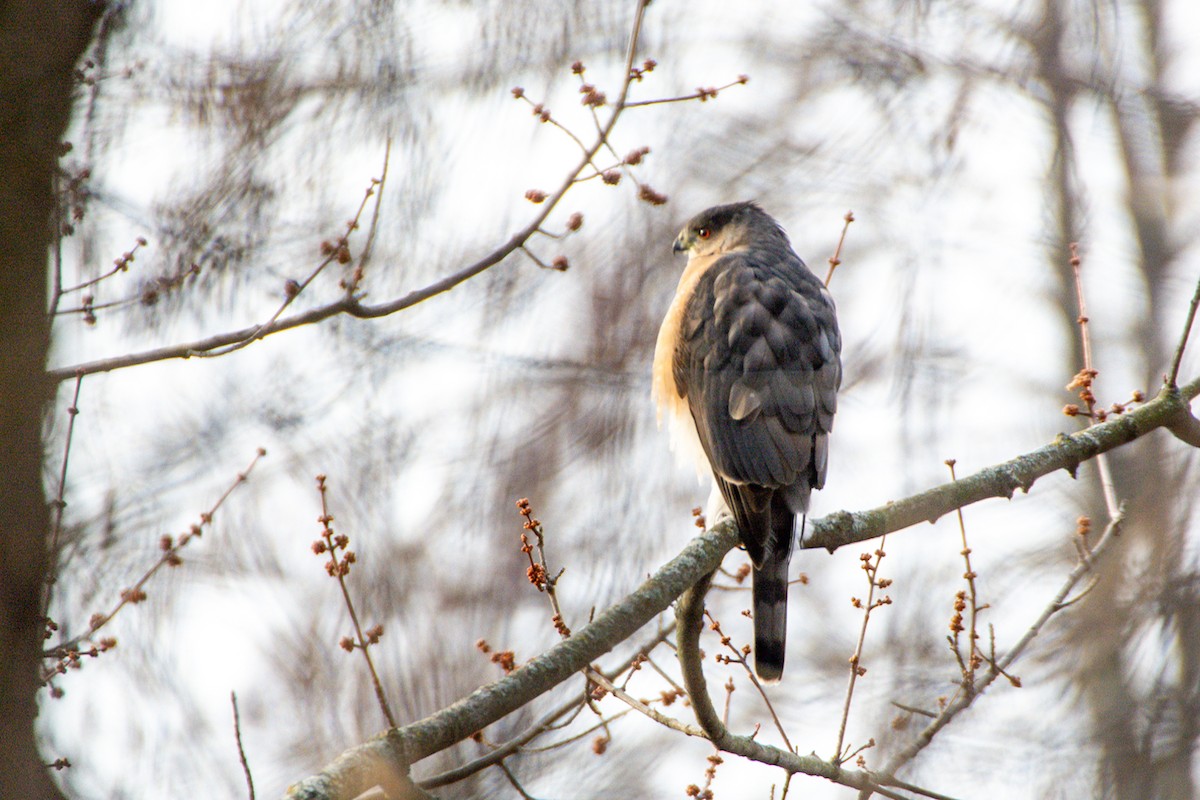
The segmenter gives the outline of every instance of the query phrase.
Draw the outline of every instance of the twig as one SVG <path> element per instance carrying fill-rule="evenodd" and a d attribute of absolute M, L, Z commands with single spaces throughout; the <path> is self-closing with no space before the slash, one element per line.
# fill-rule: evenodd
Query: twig
<path fill-rule="evenodd" d="M 974 682 L 975 672 L 981 662 L 981 654 L 978 647 L 977 617 L 979 610 L 975 579 L 977 576 L 972 567 L 970 558 L 971 550 L 968 543 L 963 513 L 960 507 L 956 512 L 962 545 L 961 554 L 964 560 L 965 570 L 963 577 L 969 586 L 965 597 L 961 590 L 956 599 L 955 612 L 951 625 L 953 635 L 951 641 L 953 651 L 959 664 L 962 675 L 962 688 L 969 693 L 974 691 Z M 959 642 L 959 634 L 963 631 L 962 618 L 962 610 L 968 610 L 968 630 L 969 651 L 964 659 Z M 947 459 L 945 463 L 949 469 L 952 481 L 957 480 L 955 468 L 956 459 Z"/>
<path fill-rule="evenodd" d="M 584 668 L 584 674 L 591 680 L 637 711 L 664 726 L 691 736 L 706 738 L 703 730 L 661 713 L 626 692 L 612 683 L 609 679 L 592 668 Z"/>
<path fill-rule="evenodd" d="M 146 238 L 138 236 L 133 247 L 114 260 L 112 269 L 96 277 L 67 288 L 62 288 L 61 249 L 61 229 L 55 236 L 56 249 L 53 292 L 48 309 L 48 316 L 52 317 L 74 313 L 81 313 L 85 315 L 85 321 L 91 324 L 96 321 L 93 312 L 97 309 L 126 305 L 136 302 L 138 298 L 133 298 L 101 304 L 95 304 L 91 296 L 85 296 L 79 308 L 59 309 L 59 305 L 64 295 L 84 290 L 100 283 L 120 273 L 128 271 L 130 264 L 134 261 L 137 250 L 147 245 Z M 57 207 L 55 213 L 61 215 L 61 208 Z"/>
<path fill-rule="evenodd" d="M 710 99 L 715 99 L 721 91 L 740 85 L 746 84 L 750 78 L 746 75 L 739 75 L 737 79 L 719 87 L 705 87 L 697 88 L 696 92 L 690 94 L 664 98 L 631 102 L 626 104 L 626 108 L 644 107 L 648 106 L 697 100 L 704 102 Z"/>
<path fill-rule="evenodd" d="M 1067 606 L 1066 599 L 1080 579 L 1091 570 L 1091 564 L 1081 561 L 1071 572 L 1049 604 L 1045 607 L 1026 632 L 998 662 L 991 663 L 989 667 L 977 681 L 975 694 L 961 693 L 944 707 L 909 746 L 897 753 L 888 763 L 883 772 L 890 775 L 912 759 L 931 742 L 935 735 L 961 712 L 972 704 L 998 677 L 1007 676 L 1007 671 L 1053 616 Z M 1092 551 L 1093 563 L 1104 554 L 1117 535 L 1124 515 L 1122 510 L 1108 525 Z"/>
<path fill-rule="evenodd" d="M 111 270 L 96 277 L 73 286 L 61 289 L 60 296 L 79 291 L 97 284 L 121 272 L 128 271 L 129 265 L 134 259 L 134 255 L 138 249 L 147 245 L 146 239 L 140 236 L 136 239 L 134 247 L 124 253 L 114 261 L 114 265 Z"/>
<path fill-rule="evenodd" d="M 676 606 L 678 626 L 676 647 L 685 686 L 698 722 L 704 734 L 720 750 L 766 764 L 780 767 L 790 772 L 799 772 L 828 779 L 833 782 L 859 790 L 869 789 L 893 800 L 903 800 L 904 796 L 887 788 L 895 779 L 864 770 L 845 770 L 840 764 L 811 756 L 804 756 L 733 734 L 726 728 L 713 706 L 709 695 L 700 657 L 699 637 L 703 626 L 704 598 L 713 574 L 709 572 L 682 595 Z M 728 523 L 715 525 L 714 531 L 722 530 Z"/>
<path fill-rule="evenodd" d="M 735 690 L 735 685 L 731 675 L 724 686 L 725 692 L 724 704 L 721 718 L 724 725 L 728 726 L 731 707 L 732 697 Z M 793 750 L 789 743 L 788 749 Z"/>
<path fill-rule="evenodd" d="M 389 726 L 394 729 L 397 725 L 369 651 L 369 646 L 377 642 L 382 634 L 382 626 L 378 625 L 364 635 L 354 604 L 348 590 L 346 579 L 352 565 L 356 560 L 354 552 L 346 549 L 350 538 L 344 534 L 335 534 L 330 524 L 334 519 L 328 510 L 326 476 L 318 475 L 316 479 L 321 501 L 321 516 L 317 519 L 322 525 L 321 539 L 314 542 L 312 549 L 317 556 L 329 552 L 329 559 L 325 564 L 327 573 L 337 580 L 355 631 L 356 641 L 342 639 L 341 646 L 348 651 L 361 650 L 369 671 L 378 703 Z M 339 547 L 343 552 L 342 558 L 338 558 Z"/>
<path fill-rule="evenodd" d="M 567 700 L 546 714 L 520 734 L 499 746 L 493 751 L 464 765 L 420 781 L 419 786 L 424 789 L 433 789 L 460 781 L 492 765 L 523 748 L 528 743 L 552 728 L 562 718 L 581 709 L 588 695 L 586 688 L 582 693 Z M 675 625 L 674 620 L 616 668 L 602 672 L 606 677 L 613 679 L 626 671 L 645 654 L 666 640 L 674 633 Z"/>
<path fill-rule="evenodd" d="M 1183 330 L 1175 351 L 1170 372 L 1167 377 L 1166 386 L 1175 387 L 1184 352 L 1194 321 L 1200 301 L 1200 279 L 1198 279 L 1196 287 L 1190 303 Z"/>
<path fill-rule="evenodd" d="M 835 270 L 841 263 L 841 254 L 849 226 L 855 219 L 852 211 L 848 210 L 844 216 L 844 225 L 834 254 L 828 259 L 829 269 L 826 277 L 824 283 L 827 288 L 830 284 Z"/>
<path fill-rule="evenodd" d="M 1081 275 L 1081 258 L 1078 253 L 1078 243 L 1071 242 L 1069 246 L 1070 252 L 1069 262 L 1073 272 L 1075 290 L 1079 313 L 1077 321 L 1080 328 L 1082 349 L 1084 360 L 1084 368 L 1088 370 L 1092 369 L 1091 341 L 1088 332 L 1089 319 L 1087 314 Z"/>
<path fill-rule="evenodd" d="M 648 664 L 673 690 L 680 695 L 686 694 L 684 690 L 673 677 L 669 675 L 647 654 L 646 658 L 644 663 Z M 673 634 L 676 624 L 673 619 L 667 627 Z"/>
<path fill-rule="evenodd" d="M 710 754 L 706 759 L 709 765 L 705 770 L 705 782 L 703 787 L 694 787 L 700 790 L 695 795 L 701 798 L 713 798 L 712 785 L 715 779 L 718 766 L 723 763 L 719 750 L 715 750 L 714 753 Z M 692 787 L 689 787 L 688 794 L 692 795 Z"/>
<path fill-rule="evenodd" d="M 71 404 L 67 407 L 68 422 L 62 459 L 59 472 L 57 489 L 51 505 L 52 510 L 50 544 L 49 542 L 50 565 L 45 578 L 42 611 L 43 615 L 48 618 L 58 572 L 57 568 L 59 541 L 65 507 L 65 490 L 69 458 L 76 419 L 79 413 L 79 400 L 83 377 L 82 373 L 77 377 Z"/>
<path fill-rule="evenodd" d="M 557 599 L 556 586 L 563 571 L 551 576 L 546 559 L 544 530 L 539 520 L 533 517 L 533 511 L 528 498 L 520 498 L 516 504 L 519 512 L 525 519 L 524 530 L 533 533 L 536 539 L 536 545 L 531 544 L 526 533 L 521 533 L 522 551 L 528 558 L 527 578 L 539 591 L 547 594 L 552 610 L 552 621 L 556 630 L 562 638 L 568 638 L 571 632 L 564 619 Z M 538 560 L 534 561 L 533 552 L 535 548 L 538 554 Z"/>
<path fill-rule="evenodd" d="M 928 710 L 904 704 L 897 701 L 891 701 L 892 705 L 904 711 L 930 718 L 936 718 L 937 714 Z"/>
<path fill-rule="evenodd" d="M 125 606 L 142 602 L 147 596 L 144 587 L 163 566 L 179 566 L 182 562 L 181 552 L 192 540 L 201 537 L 204 527 L 211 525 L 214 515 L 237 487 L 245 483 L 258 461 L 266 455 L 266 451 L 259 447 L 255 456 L 244 471 L 240 472 L 232 483 L 208 510 L 200 514 L 198 524 L 193 524 L 188 531 L 176 537 L 165 535 L 159 541 L 163 553 L 156 563 L 147 570 L 132 587 L 121 590 L 119 602 L 107 613 L 97 613 L 90 618 L 88 632 L 44 651 L 43 658 L 69 658 L 83 641 L 92 640 L 94 634 L 110 622 Z M 51 677 L 56 670 L 51 670 Z"/>
<path fill-rule="evenodd" d="M 366 240 L 357 260 L 357 265 L 348 278 L 343 278 L 339 283 L 347 297 L 353 297 L 358 291 L 365 272 L 366 266 L 371 256 L 378 231 L 378 225 L 383 198 L 383 193 L 386 187 L 390 162 L 390 155 L 392 140 L 390 134 L 386 141 L 382 167 L 379 179 L 375 183 L 376 201 L 372 210 L 371 220 Z"/>
<path fill-rule="evenodd" d="M 519 793 L 523 800 L 537 800 L 527 793 L 502 759 L 497 765 L 506 777 L 515 790 Z"/>
<path fill-rule="evenodd" d="M 230 692 L 233 715 L 235 737 L 239 758 L 247 784 L 249 800 L 255 800 L 255 792 L 254 785 L 250 769 L 243 745 L 240 723 L 240 716 L 237 703 L 236 693 L 232 691 Z"/>
<path fill-rule="evenodd" d="M 382 180 L 373 178 L 368 187 L 353 218 L 346 223 L 346 232 L 335 242 L 322 242 L 322 249 L 324 257 L 304 280 L 297 282 L 289 282 L 286 286 L 285 298 L 272 315 L 266 322 L 255 326 L 249 335 L 239 340 L 223 346 L 191 352 L 187 355 L 206 358 L 222 356 L 244 348 L 272 332 L 275 324 L 297 297 L 331 264 L 335 262 L 346 264 L 350 262 L 349 245 L 349 237 L 359 226 L 359 221 L 370 199 L 376 195 L 376 188 Z M 348 292 L 348 299 L 353 300 L 353 292 Z"/>
<path fill-rule="evenodd" d="M 1093 385 L 1098 373 L 1093 364 L 1089 325 L 1081 276 L 1081 260 L 1076 242 L 1070 244 L 1070 264 L 1072 268 L 1079 312 L 1078 321 L 1084 361 L 1083 368 L 1068 385 L 1068 389 L 1078 388 L 1080 397 L 1087 407 L 1088 426 L 1093 426 L 1104 419 L 1104 412 L 1096 412 Z M 1115 486 L 1110 466 L 1106 457 L 1102 453 L 1096 457 L 1103 495 L 1110 519 L 1116 514 L 1119 503 L 1115 491 Z"/>
<path fill-rule="evenodd" d="M 704 613 L 710 621 L 710 629 L 717 633 L 723 646 L 735 654 L 731 657 L 716 656 L 719 662 L 723 658 L 726 663 L 732 662 L 740 664 L 748 677 L 752 682 L 766 706 L 776 728 L 789 751 L 795 752 L 783 725 L 764 687 L 758 679 L 756 674 L 746 658 L 746 651 L 734 647 L 730 638 L 723 632 L 719 623 L 706 609 Z"/>
<path fill-rule="evenodd" d="M 886 589 L 893 582 L 889 579 L 878 579 L 878 572 L 882 559 L 886 554 L 884 550 L 886 535 L 881 538 L 872 560 L 872 553 L 863 553 L 860 557 L 862 569 L 866 575 L 869 585 L 868 597 L 865 604 L 854 597 L 852 603 L 863 611 L 859 634 L 855 650 L 849 660 L 850 672 L 834 754 L 831 760 L 835 763 L 843 763 L 866 747 L 873 746 L 874 740 L 853 753 L 847 754 L 843 752 L 844 737 L 857 679 L 867 672 L 861 663 L 866 634 L 871 614 L 877 607 L 891 603 L 890 597 L 885 596 L 876 601 L 875 596 L 875 589 Z"/>
<path fill-rule="evenodd" d="M 578 136 L 554 117 L 542 104 L 536 103 L 524 93 L 524 90 L 519 91 L 513 90 L 514 97 L 524 101 L 532 107 L 534 115 L 540 118 L 542 122 L 552 125 L 571 139 L 579 148 L 582 153 L 588 153 L 589 149 Z"/>

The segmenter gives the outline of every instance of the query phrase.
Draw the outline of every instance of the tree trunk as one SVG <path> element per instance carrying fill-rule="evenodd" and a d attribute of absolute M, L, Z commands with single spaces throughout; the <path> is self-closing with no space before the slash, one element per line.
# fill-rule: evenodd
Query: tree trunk
<path fill-rule="evenodd" d="M 11 0 L 0 3 L 0 426 L 0 453 L 4 454 L 3 487 L 0 491 L 0 743 L 0 798 L 61 798 L 43 763 L 34 737 L 43 625 L 40 599 L 48 560 L 47 541 L 49 518 L 42 482 L 42 416 L 53 387 L 44 375 L 48 345 L 47 294 L 47 255 L 52 233 L 53 179 L 58 160 L 57 150 L 72 108 L 75 65 L 90 42 L 103 5 L 85 1 Z"/>

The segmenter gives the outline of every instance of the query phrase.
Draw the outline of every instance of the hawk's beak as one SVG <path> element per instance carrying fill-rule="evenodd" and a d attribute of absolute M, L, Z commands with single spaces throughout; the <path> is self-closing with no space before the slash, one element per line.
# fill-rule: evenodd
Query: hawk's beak
<path fill-rule="evenodd" d="M 681 233 L 674 242 L 672 247 L 673 253 L 677 253 L 685 251 L 687 249 L 687 245 L 685 242 L 685 234 Z"/>

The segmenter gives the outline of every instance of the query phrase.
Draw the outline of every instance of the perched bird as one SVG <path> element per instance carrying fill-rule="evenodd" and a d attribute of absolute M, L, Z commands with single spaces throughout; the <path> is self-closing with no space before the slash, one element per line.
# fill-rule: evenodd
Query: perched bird
<path fill-rule="evenodd" d="M 658 336 L 653 366 L 653 392 L 660 414 L 670 422 L 673 443 L 704 457 L 714 479 L 714 488 L 734 518 L 753 567 L 753 611 L 755 634 L 755 670 L 760 677 L 773 682 L 781 677 L 785 656 L 788 567 L 795 534 L 796 515 L 806 513 L 811 490 L 825 485 L 827 449 L 841 379 L 840 336 L 831 295 L 793 250 L 784 229 L 754 202 L 742 202 L 710 208 L 691 219 L 672 245 L 675 252 L 687 251 L 689 258 Z"/>

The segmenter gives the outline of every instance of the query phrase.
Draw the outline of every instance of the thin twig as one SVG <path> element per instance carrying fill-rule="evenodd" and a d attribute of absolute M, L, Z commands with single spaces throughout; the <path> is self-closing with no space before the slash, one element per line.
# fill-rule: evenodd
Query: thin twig
<path fill-rule="evenodd" d="M 1175 351 L 1170 372 L 1165 382 L 1168 386 L 1175 387 L 1184 352 L 1197 313 L 1197 309 L 1200 304 L 1200 279 L 1198 279 L 1196 287 L 1190 303 L 1183 330 Z"/>
<path fill-rule="evenodd" d="M 892 705 L 904 711 L 930 718 L 936 718 L 937 714 L 933 712 L 913 706 L 904 704 L 897 701 L 891 701 Z"/>
<path fill-rule="evenodd" d="M 59 472 L 57 489 L 51 505 L 52 510 L 50 542 L 48 551 L 51 557 L 50 566 L 45 577 L 42 610 L 44 616 L 49 616 L 54 587 L 57 580 L 58 550 L 64 512 L 66 506 L 65 497 L 65 489 L 68 471 L 68 465 L 76 419 L 79 413 L 79 401 L 83 377 L 82 373 L 77 377 L 71 404 L 67 407 L 68 421 L 62 459 Z"/>
<path fill-rule="evenodd" d="M 568 638 L 571 632 L 565 621 L 558 601 L 556 589 L 557 583 L 562 574 L 562 570 L 557 574 L 551 576 L 545 553 L 545 541 L 544 530 L 539 520 L 535 518 L 528 498 L 520 498 L 516 504 L 520 514 L 525 518 L 524 530 L 534 534 L 537 544 L 531 544 L 526 533 L 521 533 L 522 551 L 529 559 L 527 578 L 539 591 L 547 594 L 552 609 L 552 621 L 556 630 L 562 638 Z M 534 561 L 533 552 L 536 548 L 538 559 Z"/>
<path fill-rule="evenodd" d="M 1079 386 L 1080 396 L 1087 406 L 1090 427 L 1100 423 L 1095 407 L 1094 380 L 1098 374 L 1094 367 L 1092 355 L 1092 347 L 1081 273 L 1082 260 L 1078 253 L 1078 244 L 1070 243 L 1070 264 L 1072 268 L 1079 312 L 1078 321 L 1084 361 L 1084 367 L 1069 386 L 1073 388 Z M 1110 519 L 1116 514 L 1119 503 L 1116 495 L 1114 480 L 1108 460 L 1103 453 L 1096 458 L 1103 494 Z"/>
<path fill-rule="evenodd" d="M 835 270 L 841 263 L 841 254 L 849 226 L 855 219 L 853 212 L 849 209 L 844 216 L 844 225 L 837 245 L 834 254 L 828 259 L 829 269 L 826 277 L 824 283 L 827 288 L 830 284 Z"/>
<path fill-rule="evenodd" d="M 273 331 L 273 327 L 287 309 L 304 290 L 333 262 L 348 263 L 349 258 L 348 251 L 350 235 L 359 228 L 359 221 L 370 199 L 375 195 L 380 179 L 373 178 L 363 197 L 354 216 L 346 225 L 346 232 L 335 242 L 324 242 L 325 256 L 304 280 L 289 284 L 284 299 L 266 322 L 255 326 L 250 335 L 224 346 L 192 352 L 188 355 L 207 358 L 223 356 L 244 348 Z M 349 292 L 349 299 L 353 299 L 353 292 Z"/>
<path fill-rule="evenodd" d="M 674 691 L 681 695 L 686 693 L 683 687 L 679 685 L 675 679 L 667 673 L 647 654 L 647 656 L 644 663 L 648 664 Z M 673 619 L 670 625 L 666 627 L 673 633 L 676 624 Z"/>
<path fill-rule="evenodd" d="M 971 549 L 968 543 L 963 512 L 959 507 L 955 512 L 959 526 L 965 570 L 963 576 L 968 585 L 967 597 L 963 598 L 961 590 L 958 597 L 966 609 L 960 609 L 956 601 L 955 613 L 951 626 L 953 634 L 952 647 L 962 673 L 962 688 L 969 693 L 974 691 L 974 682 L 975 672 L 981 662 L 981 655 L 978 645 L 977 618 L 979 610 L 976 584 L 975 580 L 977 576 L 972 567 L 970 558 Z M 968 610 L 968 623 L 967 627 L 969 650 L 964 659 L 959 643 L 959 635 L 963 629 L 961 615 L 962 610 Z M 945 463 L 949 469 L 952 481 L 956 481 L 955 459 L 947 459 Z"/>
<path fill-rule="evenodd" d="M 1051 618 L 1066 606 L 1065 601 L 1079 580 L 1091 570 L 1091 564 L 1080 561 L 1070 573 L 1052 600 L 1042 611 L 1023 635 L 997 663 L 991 663 L 982 676 L 977 679 L 975 694 L 961 693 L 946 705 L 909 745 L 894 756 L 883 770 L 885 774 L 892 775 L 901 767 L 910 761 L 931 742 L 938 732 L 948 724 L 962 711 L 969 707 L 998 677 L 1007 676 L 1007 671 L 1032 642 Z M 1093 563 L 1105 553 L 1112 541 L 1117 538 L 1124 512 L 1120 512 L 1108 525 L 1093 550 Z"/>
<path fill-rule="evenodd" d="M 255 792 L 253 780 L 248 762 L 243 745 L 240 723 L 240 716 L 235 692 L 231 691 L 231 700 L 233 716 L 235 737 L 239 758 L 247 784 L 249 800 L 255 800 Z"/>
<path fill-rule="evenodd" d="M 524 745 L 551 729 L 560 720 L 573 712 L 578 712 L 586 702 L 589 693 L 586 689 L 582 692 L 570 698 L 546 714 L 520 734 L 499 746 L 492 752 L 461 766 L 420 781 L 419 786 L 424 789 L 433 789 L 460 781 L 496 763 L 500 760 L 522 749 Z M 674 633 L 675 624 L 673 620 L 649 641 L 614 669 L 606 670 L 602 673 L 611 680 L 622 674 L 644 655 L 665 641 Z"/>
<path fill-rule="evenodd" d="M 837 738 L 834 754 L 831 760 L 835 763 L 841 764 L 865 748 L 860 748 L 852 754 L 845 754 L 843 750 L 844 738 L 857 678 L 865 674 L 866 669 L 860 665 L 865 643 L 865 638 L 872 612 L 880 605 L 890 604 L 891 600 L 887 596 L 875 601 L 875 589 L 884 589 L 891 584 L 891 579 L 878 579 L 878 572 L 882 559 L 886 554 L 884 550 L 886 535 L 881 538 L 872 560 L 871 554 L 865 553 L 860 556 L 862 568 L 870 586 L 865 604 L 854 598 L 853 603 L 863 611 L 859 634 L 855 650 L 849 660 L 850 671 Z M 873 739 L 870 744 L 865 746 L 873 746 Z"/>
<path fill-rule="evenodd" d="M 634 697 L 615 685 L 606 677 L 590 667 L 584 669 L 584 674 L 591 680 L 637 711 L 664 726 L 691 736 L 706 738 L 704 731 L 695 726 L 689 725 L 667 715 L 661 713 Z"/>
<path fill-rule="evenodd" d="M 795 752 L 783 725 L 764 687 L 746 658 L 745 653 L 734 646 L 729 637 L 725 635 L 719 623 L 706 609 L 704 614 L 709 620 L 709 628 L 717 633 L 723 646 L 733 653 L 732 657 L 717 656 L 718 661 L 723 658 L 727 662 L 739 663 L 751 681 L 765 704 L 776 728 L 789 751 Z"/>
<path fill-rule="evenodd" d="M 355 268 L 351 273 L 349 279 L 343 278 L 340 284 L 347 297 L 352 297 L 357 293 L 364 276 L 367 264 L 372 254 L 378 231 L 378 226 L 383 198 L 383 194 L 386 187 L 390 162 L 392 139 L 389 134 L 385 144 L 385 149 L 380 176 L 375 184 L 376 199 L 372 211 L 371 220 L 366 239 Z"/>
<path fill-rule="evenodd" d="M 93 286 L 121 272 L 128 271 L 129 265 L 134 259 L 134 255 L 140 247 L 147 245 L 145 238 L 138 237 L 134 246 L 120 257 L 114 260 L 114 267 L 107 272 L 73 286 L 61 289 L 59 295 L 70 294 Z"/>
<path fill-rule="evenodd" d="M 369 634 L 365 636 L 345 580 L 355 559 L 354 552 L 346 549 L 349 539 L 345 534 L 335 535 L 330 523 L 334 520 L 328 511 L 326 476 L 318 475 L 316 479 L 321 501 L 321 515 L 318 521 L 323 525 L 322 536 L 325 550 L 320 549 L 321 539 L 314 547 L 314 552 L 320 555 L 327 551 L 330 556 L 325 568 L 329 575 L 336 578 L 355 631 L 356 639 L 348 648 L 343 639 L 343 648 L 348 650 L 359 649 L 362 653 L 370 673 L 377 700 L 389 726 L 394 729 L 397 725 L 369 651 L 369 646 L 377 641 L 382 631 L 379 625 Z M 338 558 L 338 549 L 343 551 L 342 558 Z"/>
<path fill-rule="evenodd" d="M 579 147 L 580 151 L 586 154 L 588 152 L 588 148 L 578 136 L 568 128 L 557 120 L 545 107 L 540 104 L 536 103 L 522 91 L 517 97 L 530 105 L 533 109 L 535 116 L 537 116 L 545 123 L 551 125 L 559 130 L 567 136 Z"/>
<path fill-rule="evenodd" d="M 214 515 L 237 487 L 245 483 L 260 459 L 266 455 L 265 449 L 259 448 L 247 468 L 241 472 L 211 507 L 199 515 L 199 522 L 177 537 L 166 535 L 159 540 L 163 553 L 156 563 L 147 570 L 131 588 L 122 589 L 120 599 L 108 613 L 96 613 L 90 620 L 88 632 L 44 651 L 43 658 L 69 658 L 71 652 L 77 649 L 82 642 L 94 639 L 95 633 L 105 626 L 127 605 L 138 603 L 146 599 L 145 586 L 163 566 L 178 566 L 183 562 L 180 553 L 192 540 L 201 537 L 204 528 L 211 525 Z"/>
<path fill-rule="evenodd" d="M 690 94 L 671 97 L 631 102 L 626 104 L 625 108 L 631 108 L 699 100 L 703 102 L 717 97 L 720 92 L 735 86 L 747 84 L 749 77 L 741 74 L 737 79 L 719 87 L 702 88 Z"/>
<path fill-rule="evenodd" d="M 503 760 L 501 760 L 497 765 L 506 777 L 515 790 L 519 793 L 523 800 L 537 800 L 527 793 Z"/>

